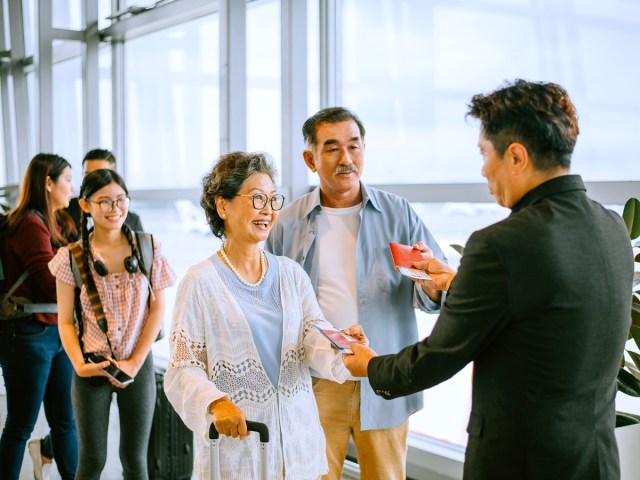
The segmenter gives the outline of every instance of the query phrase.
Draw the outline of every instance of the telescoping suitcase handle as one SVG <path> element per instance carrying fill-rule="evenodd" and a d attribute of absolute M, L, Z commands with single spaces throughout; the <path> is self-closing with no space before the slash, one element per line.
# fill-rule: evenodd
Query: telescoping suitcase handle
<path fill-rule="evenodd" d="M 260 469 L 262 480 L 267 478 L 266 444 L 269 442 L 269 433 L 267 425 L 263 423 L 251 421 L 246 421 L 248 431 L 256 432 L 259 434 L 261 455 L 261 464 Z M 217 480 L 221 479 L 219 467 L 220 465 L 219 452 L 219 433 L 216 429 L 214 424 L 212 423 L 209 428 L 210 450 L 210 466 L 211 476 L 213 480 Z"/>

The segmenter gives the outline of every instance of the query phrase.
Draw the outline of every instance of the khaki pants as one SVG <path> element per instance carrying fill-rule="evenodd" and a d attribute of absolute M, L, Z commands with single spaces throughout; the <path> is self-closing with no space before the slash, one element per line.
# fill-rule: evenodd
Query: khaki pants
<path fill-rule="evenodd" d="M 361 473 L 361 480 L 404 480 L 406 476 L 406 466 L 408 420 L 398 427 L 389 429 L 360 431 L 360 381 L 346 381 L 343 385 L 325 379 L 313 378 L 313 386 L 321 423 L 326 437 L 329 474 L 321 477 L 326 480 L 340 480 L 347 451 L 349 439 L 353 436 Z"/>

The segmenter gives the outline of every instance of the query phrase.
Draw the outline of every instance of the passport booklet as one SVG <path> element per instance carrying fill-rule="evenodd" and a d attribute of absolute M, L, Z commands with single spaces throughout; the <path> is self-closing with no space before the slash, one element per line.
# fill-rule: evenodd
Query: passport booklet
<path fill-rule="evenodd" d="M 397 243 L 390 242 L 389 245 L 395 269 L 403 275 L 410 278 L 420 280 L 431 280 L 431 278 L 425 271 L 414 268 L 413 263 L 418 262 L 423 260 L 422 253 L 421 251 L 410 246 Z"/>
<path fill-rule="evenodd" d="M 349 346 L 355 343 L 360 343 L 359 341 L 352 337 L 344 333 L 340 330 L 333 328 L 323 328 L 316 325 L 313 326 L 321 332 L 332 344 L 336 349 L 342 353 L 352 354 L 353 353 Z"/>

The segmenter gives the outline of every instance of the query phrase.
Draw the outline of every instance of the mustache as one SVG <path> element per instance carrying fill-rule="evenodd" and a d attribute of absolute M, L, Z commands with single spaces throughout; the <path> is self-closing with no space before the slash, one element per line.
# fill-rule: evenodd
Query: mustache
<path fill-rule="evenodd" d="M 334 176 L 337 175 L 350 172 L 357 173 L 359 172 L 358 168 L 355 165 L 351 164 L 352 165 L 341 166 L 337 167 L 334 172 Z"/>

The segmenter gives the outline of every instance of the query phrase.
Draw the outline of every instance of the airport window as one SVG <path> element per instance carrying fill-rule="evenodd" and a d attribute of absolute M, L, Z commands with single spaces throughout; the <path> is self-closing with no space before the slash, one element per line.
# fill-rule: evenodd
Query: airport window
<path fill-rule="evenodd" d="M 212 15 L 133 39 L 125 43 L 125 157 L 127 182 L 130 189 L 168 189 L 197 187 L 205 170 L 219 153 L 219 83 L 218 54 L 218 16 Z"/>

